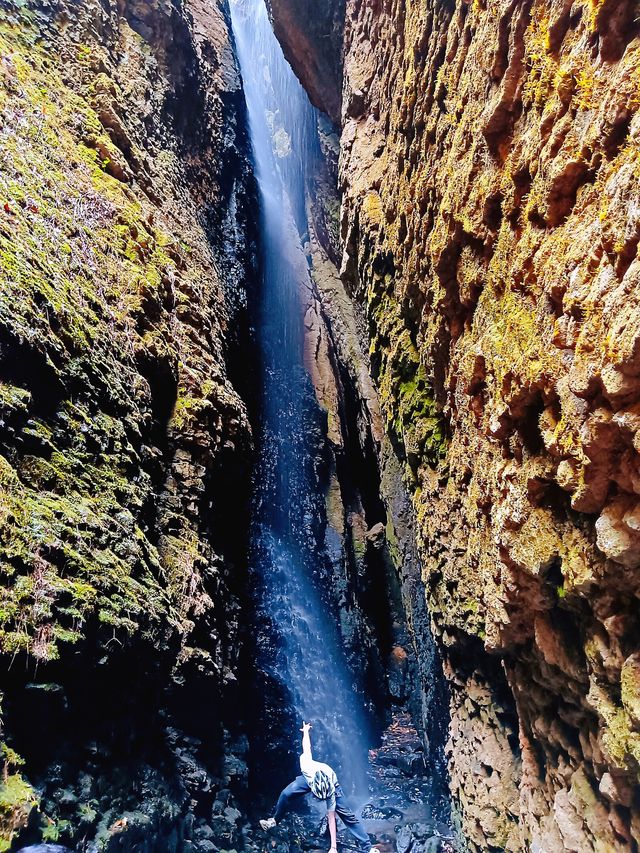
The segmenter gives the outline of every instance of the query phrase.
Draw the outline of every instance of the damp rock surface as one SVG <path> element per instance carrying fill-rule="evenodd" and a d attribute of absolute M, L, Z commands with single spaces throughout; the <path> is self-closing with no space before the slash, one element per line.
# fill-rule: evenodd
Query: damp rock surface
<path fill-rule="evenodd" d="M 113 849 L 177 850 L 190 838 L 193 807 L 209 810 L 217 789 L 235 785 L 247 770 L 224 767 L 222 695 L 234 686 L 243 545 L 229 518 L 241 521 L 251 444 L 241 364 L 229 365 L 246 332 L 248 226 L 241 225 L 251 197 L 246 141 L 240 127 L 240 90 L 224 8 L 217 3 L 35 1 L 2 3 L 0 18 L 0 647 L 3 710 L 0 849 L 39 841 Z M 201 749 L 207 731 L 214 746 Z"/>
<path fill-rule="evenodd" d="M 281 38 L 285 55 L 307 90 L 313 103 L 325 112 L 338 124 L 340 119 L 340 95 L 342 64 L 342 33 L 344 21 L 345 4 L 344 0 L 328 3 L 318 3 L 313 0 L 267 0 L 276 35 Z"/>

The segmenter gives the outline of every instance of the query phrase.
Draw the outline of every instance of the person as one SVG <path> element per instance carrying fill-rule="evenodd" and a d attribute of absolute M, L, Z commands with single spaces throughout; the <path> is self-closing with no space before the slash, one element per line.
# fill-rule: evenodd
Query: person
<path fill-rule="evenodd" d="M 276 826 L 291 807 L 294 801 L 310 793 L 318 799 L 326 802 L 328 825 L 331 843 L 330 853 L 337 853 L 337 839 L 336 814 L 339 816 L 364 853 L 379 853 L 378 849 L 371 846 L 370 839 L 362 823 L 348 806 L 335 772 L 329 765 L 314 760 L 312 756 L 310 734 L 311 724 L 303 721 L 302 731 L 302 753 L 300 757 L 301 774 L 282 791 L 278 799 L 273 816 L 259 821 L 261 828 L 266 831 Z"/>

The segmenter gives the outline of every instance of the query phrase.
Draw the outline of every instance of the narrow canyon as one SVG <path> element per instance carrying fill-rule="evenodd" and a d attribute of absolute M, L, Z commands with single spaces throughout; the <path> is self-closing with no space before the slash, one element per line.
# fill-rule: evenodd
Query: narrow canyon
<path fill-rule="evenodd" d="M 0 851 L 43 853 L 307 853 L 330 848 L 317 797 L 267 831 L 259 825 L 297 772 L 302 720 L 313 722 L 314 758 L 331 762 L 377 853 L 637 852 L 640 836 L 640 0 L 0 0 Z M 341 825 L 338 850 L 359 850 Z"/>

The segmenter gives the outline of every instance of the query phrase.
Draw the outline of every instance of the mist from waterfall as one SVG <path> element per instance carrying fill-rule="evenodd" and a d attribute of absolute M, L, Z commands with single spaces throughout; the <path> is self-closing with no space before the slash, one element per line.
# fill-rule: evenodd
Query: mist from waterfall
<path fill-rule="evenodd" d="M 303 246 L 306 229 L 304 170 L 318 155 L 316 114 L 290 68 L 273 33 L 263 0 L 231 0 L 232 22 L 245 93 L 256 175 L 259 186 L 262 276 L 258 330 L 261 360 L 262 416 L 254 499 L 251 560 L 254 572 L 258 630 L 265 639 L 259 663 L 282 687 L 297 718 L 313 721 L 314 756 L 333 765 L 345 786 L 366 793 L 367 721 L 362 702 L 346 666 L 334 610 L 330 601 L 328 559 L 323 547 L 324 496 L 318 488 L 318 449 L 323 439 L 318 430 L 315 397 L 303 360 L 304 331 L 301 292 L 313 286 Z"/>

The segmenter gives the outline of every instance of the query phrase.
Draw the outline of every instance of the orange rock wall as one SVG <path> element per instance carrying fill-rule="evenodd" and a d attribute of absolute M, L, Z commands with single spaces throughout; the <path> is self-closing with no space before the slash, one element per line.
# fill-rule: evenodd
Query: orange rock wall
<path fill-rule="evenodd" d="M 451 690 L 451 726 L 448 750 L 451 785 L 472 850 L 633 850 L 640 840 L 637 781 L 640 762 L 640 626 L 637 597 L 640 584 L 640 192 L 640 96 L 638 4 L 624 0 L 472 0 L 348 0 L 345 19 L 340 177 L 343 254 L 341 276 L 351 297 L 364 308 L 372 367 L 387 432 L 403 464 L 419 522 L 418 537 L 434 630 L 441 643 Z M 296 67 L 305 84 L 312 72 L 308 63 Z"/>

